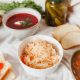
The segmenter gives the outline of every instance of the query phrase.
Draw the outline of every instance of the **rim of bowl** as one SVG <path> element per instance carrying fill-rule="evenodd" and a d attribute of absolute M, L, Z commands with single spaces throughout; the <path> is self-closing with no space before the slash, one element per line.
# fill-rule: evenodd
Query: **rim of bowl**
<path fill-rule="evenodd" d="M 20 31 L 20 30 L 26 30 L 27 29 L 27 30 L 32 28 L 35 27 L 41 21 L 41 14 L 38 11 L 32 8 L 16 8 L 7 12 L 7 13 L 3 15 L 3 19 L 2 20 L 4 27 L 11 29 L 11 30 L 17 30 L 17 31 Z M 25 28 L 25 29 L 13 29 L 13 28 L 11 28 L 6 25 L 7 20 L 12 16 L 16 14 L 19 14 L 19 13 L 27 13 L 30 14 L 36 17 L 38 19 L 38 22 L 37 23 L 29 28 Z M 38 16 L 36 16 L 33 14 L 28 12 L 29 10 L 33 12 L 33 11 L 40 16 L 39 17 Z M 13 14 L 11 15 L 6 19 L 6 16 L 11 13 L 15 11 L 16 13 Z M 17 10 L 21 10 L 21 11 L 24 11 L 27 10 L 26 12 L 17 12 Z M 5 19 L 6 19 L 6 20 Z"/>
<path fill-rule="evenodd" d="M 57 43 L 53 45 L 56 45 L 57 48 L 58 48 L 59 51 L 60 59 L 57 64 L 53 65 L 52 67 L 49 67 L 44 69 L 36 69 L 36 68 L 33 68 L 26 65 L 21 60 L 19 55 L 19 52 L 20 52 L 21 45 L 27 40 L 27 38 L 29 38 L 28 36 L 26 39 L 25 39 L 20 44 L 18 49 L 18 54 L 17 55 L 18 56 L 18 59 L 21 64 L 21 65 L 24 65 L 25 67 L 28 67 L 29 69 L 32 69 L 32 70 L 43 71 L 48 69 L 53 69 L 54 67 L 58 66 L 60 63 L 63 57 L 63 49 L 61 45 L 56 39 L 52 38 L 53 37 L 47 36 L 47 35 L 40 35 L 40 34 L 37 34 L 38 35 L 30 36 L 30 37 L 38 37 L 38 36 L 47 37 L 53 39 L 53 41 L 55 41 Z M 53 44 L 53 43 L 52 44 Z"/>

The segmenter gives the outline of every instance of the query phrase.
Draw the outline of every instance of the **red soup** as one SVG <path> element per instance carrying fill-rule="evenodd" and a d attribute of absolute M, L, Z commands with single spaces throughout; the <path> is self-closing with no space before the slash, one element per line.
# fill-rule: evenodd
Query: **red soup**
<path fill-rule="evenodd" d="M 16 29 L 24 29 L 29 28 L 33 26 L 38 23 L 38 19 L 34 16 L 30 14 L 24 13 L 18 13 L 20 14 L 16 14 L 12 16 L 7 20 L 6 25 L 11 28 Z"/>

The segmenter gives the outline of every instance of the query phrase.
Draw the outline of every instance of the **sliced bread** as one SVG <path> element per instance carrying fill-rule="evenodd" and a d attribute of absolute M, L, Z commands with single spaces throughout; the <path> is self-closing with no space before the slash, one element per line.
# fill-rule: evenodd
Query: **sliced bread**
<path fill-rule="evenodd" d="M 73 31 L 68 33 L 67 33 L 61 41 L 62 46 L 64 49 L 68 49 L 78 46 L 80 46 L 80 31 Z"/>
<path fill-rule="evenodd" d="M 55 38 L 60 42 L 64 35 L 68 33 L 68 32 L 75 31 L 80 31 L 80 29 L 75 25 L 73 25 L 68 23 L 66 24 L 65 24 L 55 28 L 52 33 L 53 37 Z"/>

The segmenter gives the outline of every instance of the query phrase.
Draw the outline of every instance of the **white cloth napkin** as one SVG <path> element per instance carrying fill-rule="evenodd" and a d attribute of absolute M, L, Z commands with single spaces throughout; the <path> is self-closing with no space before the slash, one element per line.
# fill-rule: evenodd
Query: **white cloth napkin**
<path fill-rule="evenodd" d="M 2 35 L 6 35 L 5 36 L 3 40 L 5 40 L 1 43 L 0 48 L 0 53 L 1 51 L 4 55 L 6 59 L 7 60 L 12 64 L 14 71 L 17 77 L 17 79 L 15 80 L 41 80 L 38 78 L 36 78 L 27 74 L 25 74 L 25 72 L 21 66 L 17 58 L 18 49 L 19 45 L 21 42 L 21 41 L 17 39 L 15 40 L 16 39 L 12 40 L 11 38 L 8 33 L 7 35 L 5 30 L 3 33 L 2 31 Z M 67 61 L 63 60 L 62 61 L 60 65 L 56 71 L 52 74 L 48 75 L 46 78 L 46 80 L 74 80 L 71 72 L 70 69 L 67 64 L 68 64 Z M 51 36 L 51 34 L 50 34 L 53 29 L 53 27 L 43 27 L 42 25 L 42 27 L 38 33 L 36 34 L 43 34 Z M 2 40 L 2 37 L 1 38 Z"/>
<path fill-rule="evenodd" d="M 17 39 L 12 40 L 12 36 L 3 28 L 0 28 L 0 52 L 4 54 L 6 60 L 8 60 L 12 65 L 15 73 L 17 77 L 16 80 L 38 80 L 38 78 L 36 78 L 27 74 L 25 74 L 25 72 L 21 66 L 17 58 L 18 48 L 21 41 Z M 63 59 L 58 69 L 52 74 L 51 74 L 46 77 L 46 80 L 74 80 L 73 76 L 70 70 L 70 66 L 67 65 L 69 65 L 68 62 Z M 51 34 L 50 34 L 53 29 L 54 28 L 50 28 L 44 27 L 45 25 L 43 27 L 42 23 L 40 26 L 40 31 L 36 33 L 41 34 L 43 34 L 51 36 Z M 38 4 L 43 6 L 43 9 L 44 11 L 44 7 L 43 4 L 45 3 L 41 4 L 43 3 L 41 2 L 45 2 L 45 0 L 43 1 L 41 0 L 37 1 L 39 0 L 35 1 L 37 0 L 34 1 L 38 2 Z M 14 0 L 0 0 L 0 2 L 9 2 L 14 1 Z M 23 1 L 21 0 L 15 0 L 17 1 Z M 70 53 L 68 52 L 67 52 L 68 54 Z"/>

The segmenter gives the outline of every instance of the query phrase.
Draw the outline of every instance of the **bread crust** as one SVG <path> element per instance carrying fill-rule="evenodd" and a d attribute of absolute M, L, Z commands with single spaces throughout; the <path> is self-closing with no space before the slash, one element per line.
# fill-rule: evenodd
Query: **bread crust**
<path fill-rule="evenodd" d="M 10 69 L 8 69 L 4 76 L 0 79 L 2 80 L 5 80 L 6 75 L 11 71 L 11 67 Z"/>

